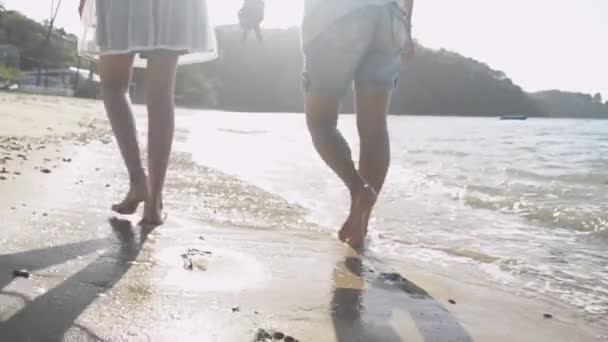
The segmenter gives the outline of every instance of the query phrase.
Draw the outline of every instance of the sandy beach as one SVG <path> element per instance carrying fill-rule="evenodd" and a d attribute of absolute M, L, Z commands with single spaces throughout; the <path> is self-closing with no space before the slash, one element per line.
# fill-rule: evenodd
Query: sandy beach
<path fill-rule="evenodd" d="M 418 262 L 409 263 L 406 255 L 396 261 L 377 254 L 359 256 L 308 220 L 305 209 L 226 174 L 194 163 L 188 154 L 174 154 L 166 186 L 167 224 L 151 231 L 137 226 L 139 217 L 114 217 L 109 208 L 126 190 L 127 179 L 100 102 L 83 100 L 0 93 L 0 330 L 0 342 L 43 341 L 271 341 L 273 336 L 284 341 L 340 342 L 363 341 L 439 341 L 608 341 L 607 323 L 588 319 L 566 304 L 504 292 L 482 279 L 470 279 L 457 269 L 434 269 Z M 145 116 L 144 108 L 135 108 L 140 120 Z M 175 138 L 183 139 L 189 132 L 180 130 Z"/>

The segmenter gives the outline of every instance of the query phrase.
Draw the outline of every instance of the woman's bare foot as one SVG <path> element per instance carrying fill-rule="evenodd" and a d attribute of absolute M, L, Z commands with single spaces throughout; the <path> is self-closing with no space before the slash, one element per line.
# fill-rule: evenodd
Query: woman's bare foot
<path fill-rule="evenodd" d="M 122 215 L 130 215 L 134 214 L 137 210 L 141 202 L 144 202 L 148 195 L 147 179 L 143 177 L 144 178 L 134 182 L 131 182 L 130 188 L 125 198 L 121 203 L 115 204 L 112 206 L 112 210 Z"/>
<path fill-rule="evenodd" d="M 351 211 L 342 228 L 339 233 L 339 239 L 354 248 L 361 248 L 367 234 L 367 226 L 371 211 L 377 199 L 377 194 L 371 186 L 364 184 L 354 196 L 352 202 Z"/>
<path fill-rule="evenodd" d="M 149 199 L 145 201 L 144 208 L 143 216 L 141 222 L 141 224 L 157 226 L 164 224 L 165 217 L 163 214 L 163 206 L 162 199 L 149 198 Z"/>

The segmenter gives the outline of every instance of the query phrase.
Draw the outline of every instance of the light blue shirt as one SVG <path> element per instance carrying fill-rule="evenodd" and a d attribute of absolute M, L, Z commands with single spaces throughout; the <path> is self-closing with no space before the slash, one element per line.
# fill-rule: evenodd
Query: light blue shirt
<path fill-rule="evenodd" d="M 319 34 L 333 23 L 339 19 L 357 9 L 370 5 L 382 5 L 398 1 L 399 0 L 305 0 L 305 4 L 304 19 L 302 25 L 302 43 L 305 45 L 312 40 Z"/>

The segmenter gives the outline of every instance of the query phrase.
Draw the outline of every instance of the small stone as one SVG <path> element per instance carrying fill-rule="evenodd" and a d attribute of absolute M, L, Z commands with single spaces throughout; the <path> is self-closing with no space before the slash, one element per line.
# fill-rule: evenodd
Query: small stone
<path fill-rule="evenodd" d="M 15 206 L 11 206 L 10 209 L 12 210 L 16 210 L 16 207 Z"/>
<path fill-rule="evenodd" d="M 402 281 L 405 279 L 398 273 L 382 273 L 380 277 L 382 279 L 386 281 L 397 282 Z"/>
<path fill-rule="evenodd" d="M 3 167 L 1 171 L 0 169 L 0 174 L 5 174 L 10 173 L 6 170 L 7 169 Z"/>
<path fill-rule="evenodd" d="M 289 336 L 285 336 L 284 341 L 287 342 L 294 342 L 296 341 L 293 337 Z"/>
<path fill-rule="evenodd" d="M 62 158 L 62 161 L 65 162 L 70 162 L 73 160 L 70 158 Z"/>
<path fill-rule="evenodd" d="M 95 171 L 99 171 L 100 169 L 99 168 L 95 168 Z"/>
<path fill-rule="evenodd" d="M 240 312 L 240 308 L 238 307 L 233 307 L 232 310 L 233 313 Z"/>
<path fill-rule="evenodd" d="M 543 317 L 546 319 L 550 319 L 553 318 L 553 315 L 548 313 L 544 313 Z"/>
<path fill-rule="evenodd" d="M 261 342 L 266 341 L 267 338 L 270 338 L 270 335 L 265 330 L 260 328 L 256 333 L 254 337 L 254 342 Z"/>
<path fill-rule="evenodd" d="M 46 168 L 44 168 L 40 170 L 41 172 L 46 174 L 50 174 L 52 171 Z"/>
<path fill-rule="evenodd" d="M 43 214 L 41 215 L 45 217 L 49 215 L 47 213 L 43 213 Z"/>
<path fill-rule="evenodd" d="M 0 176 L 0 180 L 2 181 L 7 180 L 7 178 L 3 176 Z"/>
<path fill-rule="evenodd" d="M 110 188 L 110 184 L 106 184 L 106 188 Z"/>
<path fill-rule="evenodd" d="M 447 301 L 451 304 L 456 304 L 456 301 L 452 299 L 450 299 Z"/>
<path fill-rule="evenodd" d="M 204 240 L 206 239 L 202 236 L 199 236 L 199 240 Z"/>
<path fill-rule="evenodd" d="M 21 175 L 21 173 L 19 172 L 15 172 L 12 174 L 17 175 Z"/>
<path fill-rule="evenodd" d="M 25 279 L 30 278 L 30 274 L 29 271 L 25 270 L 14 270 L 13 272 L 13 276 L 16 277 L 27 278 Z"/>
<path fill-rule="evenodd" d="M 272 337 L 276 340 L 280 340 L 284 338 L 285 336 L 286 335 L 281 332 L 275 332 Z"/>

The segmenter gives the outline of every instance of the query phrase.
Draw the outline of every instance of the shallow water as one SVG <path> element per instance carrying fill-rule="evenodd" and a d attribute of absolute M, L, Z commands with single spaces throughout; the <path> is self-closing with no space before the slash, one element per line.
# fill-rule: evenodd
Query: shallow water
<path fill-rule="evenodd" d="M 387 183 L 372 225 L 373 231 L 370 248 L 397 258 L 406 258 L 448 266 L 454 263 L 472 265 L 498 283 L 534 294 L 543 293 L 576 306 L 587 314 L 608 314 L 608 257 L 605 253 L 608 243 L 608 176 L 605 172 L 608 166 L 608 121 L 537 119 L 520 122 L 481 118 L 390 117 L 393 162 Z M 178 125 L 183 136 L 177 144 L 177 149 L 191 153 L 197 162 L 236 176 L 303 206 L 310 211 L 311 219 L 333 234 L 344 218 L 348 206 L 347 193 L 339 182 L 322 163 L 312 148 L 301 114 L 241 114 L 180 110 Z M 344 116 L 340 123 L 349 141 L 356 143 L 354 116 Z"/>

